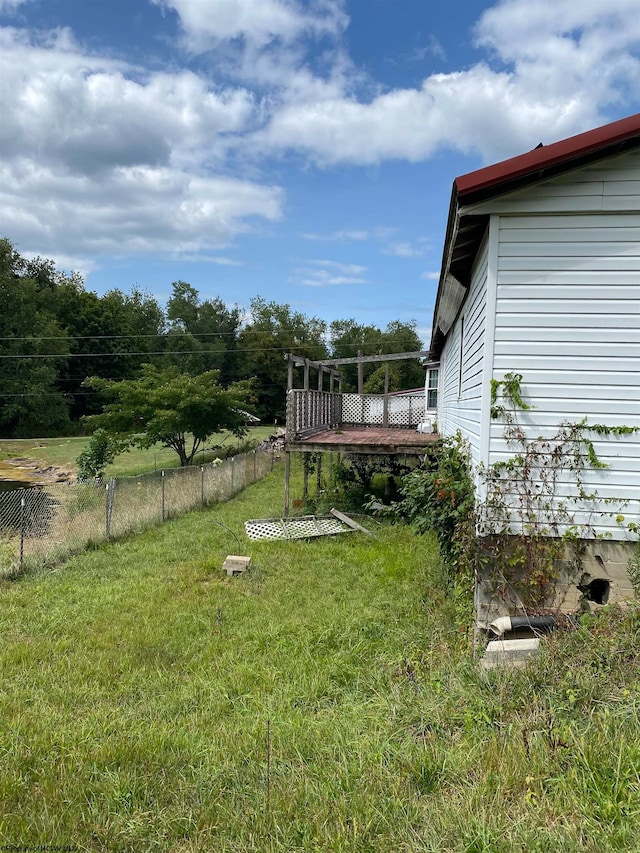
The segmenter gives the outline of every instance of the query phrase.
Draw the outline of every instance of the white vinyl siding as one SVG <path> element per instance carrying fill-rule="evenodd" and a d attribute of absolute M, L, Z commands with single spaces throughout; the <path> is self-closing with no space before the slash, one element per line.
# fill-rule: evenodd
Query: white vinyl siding
<path fill-rule="evenodd" d="M 489 378 L 501 380 L 508 371 L 523 374 L 523 395 L 536 408 L 520 415 L 530 437 L 554 435 L 563 419 L 612 426 L 640 426 L 640 150 L 611 157 L 538 184 L 460 210 L 461 214 L 487 214 L 491 216 L 491 239 L 487 264 L 487 243 L 481 245 L 473 271 L 473 282 L 461 312 L 464 317 L 462 374 L 459 363 L 461 318 L 457 319 L 444 345 L 439 408 L 440 433 L 451 436 L 458 428 L 471 444 L 474 460 L 491 464 L 512 455 L 503 438 L 503 424 L 489 422 L 487 398 Z M 585 472 L 584 488 L 614 502 L 577 517 L 578 523 L 593 522 L 597 533 L 625 540 L 625 530 L 614 519 L 620 501 L 628 504 L 621 511 L 630 522 L 640 518 L 640 433 L 617 437 L 594 438 L 596 453 L 610 468 Z M 490 277 L 491 307 L 495 293 L 495 326 L 485 315 L 487 269 Z M 481 450 L 478 455 L 479 407 L 484 392 Z M 569 492 L 568 478 L 560 492 Z M 481 388 L 483 360 L 485 388 Z M 458 381 L 461 376 L 461 392 L 458 400 Z"/>
<path fill-rule="evenodd" d="M 472 273 L 470 288 L 462 309 L 446 341 L 441 361 L 438 418 L 439 434 L 451 436 L 459 430 L 470 443 L 473 462 L 477 464 L 480 460 L 480 417 L 482 394 L 482 377 L 486 311 L 487 243 L 486 237 L 476 259 Z"/>
<path fill-rule="evenodd" d="M 498 255 L 496 317 L 492 376 L 499 381 L 508 370 L 523 374 L 523 394 L 535 408 L 520 417 L 530 435 L 552 435 L 562 420 L 582 420 L 614 426 L 640 426 L 640 211 L 621 214 L 516 215 L 500 216 Z M 596 490 L 600 497 L 630 501 L 623 514 L 636 522 L 640 513 L 640 433 L 632 436 L 594 439 L 597 454 L 611 467 L 603 471 L 587 470 L 584 480 L 586 491 Z M 606 513 L 618 511 L 616 505 L 600 506 L 594 520 L 598 532 L 624 539 L 622 528 Z M 490 464 L 511 455 L 503 440 L 501 424 L 491 424 Z M 532 198 L 540 199 L 541 187 L 533 187 Z M 640 182 L 634 208 L 640 209 Z M 640 157 L 634 156 L 640 179 Z M 609 172 L 601 163 L 598 174 Z"/>
<path fill-rule="evenodd" d="M 640 196 L 640 151 L 636 150 L 612 157 L 524 189 L 505 194 L 501 197 L 466 208 L 465 212 L 487 212 L 504 214 L 523 213 L 543 213 L 568 212 L 585 213 L 638 211 L 638 200 Z"/>

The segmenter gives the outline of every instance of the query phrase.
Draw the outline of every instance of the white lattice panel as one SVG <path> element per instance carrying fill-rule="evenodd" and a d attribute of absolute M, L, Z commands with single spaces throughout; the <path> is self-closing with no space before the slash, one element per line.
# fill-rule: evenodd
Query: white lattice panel
<path fill-rule="evenodd" d="M 267 519 L 249 520 L 245 521 L 245 531 L 250 540 L 266 540 L 301 539 L 352 532 L 352 529 L 334 517 L 303 516 L 295 518 Z"/>
<path fill-rule="evenodd" d="M 342 423 L 349 424 L 382 425 L 383 421 L 383 398 L 378 395 L 343 394 L 342 397 Z"/>
<path fill-rule="evenodd" d="M 358 424 L 374 426 L 384 426 L 384 397 L 380 395 L 343 394 L 342 399 L 342 424 Z M 408 395 L 389 395 L 387 402 L 387 417 L 389 426 L 410 428 L 416 426 L 424 419 L 424 396 Z"/>
<path fill-rule="evenodd" d="M 419 397 L 408 395 L 389 397 L 389 406 L 388 410 L 389 414 L 389 425 L 394 426 L 411 427 L 416 425 L 423 420 L 424 410 L 424 397 Z"/>

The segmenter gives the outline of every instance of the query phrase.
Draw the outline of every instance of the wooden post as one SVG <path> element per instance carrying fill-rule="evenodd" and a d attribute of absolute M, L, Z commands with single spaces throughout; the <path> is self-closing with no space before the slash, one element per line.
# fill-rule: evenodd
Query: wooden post
<path fill-rule="evenodd" d="M 310 463 L 309 456 L 306 452 L 303 456 L 303 499 L 306 505 L 308 498 L 308 489 L 309 471 Z"/>
<path fill-rule="evenodd" d="M 292 390 L 293 386 L 294 369 L 294 365 L 293 358 L 291 353 L 287 354 L 288 362 L 288 366 L 287 389 L 288 391 Z"/>
<path fill-rule="evenodd" d="M 389 364 L 385 362 L 384 390 L 383 407 L 383 427 L 388 429 L 389 423 L 388 403 L 389 381 Z"/>
<path fill-rule="evenodd" d="M 304 370 L 303 387 L 305 392 L 304 397 L 304 428 L 307 429 L 312 426 L 311 419 L 311 404 L 309 392 L 310 385 L 309 382 L 309 372 L 310 368 L 309 363 L 309 359 L 304 359 Z"/>
<path fill-rule="evenodd" d="M 291 455 L 290 451 L 285 451 L 285 480 L 284 503 L 284 515 L 286 518 L 289 514 L 290 500 L 290 475 Z"/>
<path fill-rule="evenodd" d="M 318 371 L 318 391 L 322 392 L 324 387 L 324 368 L 320 367 Z"/>
<path fill-rule="evenodd" d="M 359 361 L 357 366 L 358 374 L 358 394 L 361 395 L 363 394 L 363 362 Z M 359 349 L 357 354 L 360 359 L 363 354 L 361 349 Z"/>
<path fill-rule="evenodd" d="M 330 394 L 334 392 L 334 373 L 332 369 L 330 372 L 329 387 Z"/>
<path fill-rule="evenodd" d="M 317 498 L 320 494 L 322 485 L 322 454 L 318 454 L 317 467 L 316 492 Z"/>

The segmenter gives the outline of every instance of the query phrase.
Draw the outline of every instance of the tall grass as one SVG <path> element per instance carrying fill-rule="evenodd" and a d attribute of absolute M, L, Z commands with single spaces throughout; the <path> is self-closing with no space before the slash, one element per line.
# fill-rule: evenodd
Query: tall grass
<path fill-rule="evenodd" d="M 525 672 L 479 674 L 465 633 L 456 617 L 467 602 L 443 598 L 438 550 L 430 537 L 416 538 L 403 526 L 377 528 L 375 539 L 354 534 L 306 542 L 248 543 L 242 532 L 242 520 L 281 513 L 282 481 L 279 473 L 218 508 L 190 515 L 133 539 L 87 553 L 56 571 L 2 585 L 0 607 L 0 843 L 7 845 L 69 845 L 81 850 L 190 851 L 631 851 L 640 848 L 640 617 L 635 609 L 611 613 L 574 633 L 551 640 L 543 657 Z M 251 553 L 254 569 L 247 575 L 228 580 L 219 570 L 226 554 Z"/>

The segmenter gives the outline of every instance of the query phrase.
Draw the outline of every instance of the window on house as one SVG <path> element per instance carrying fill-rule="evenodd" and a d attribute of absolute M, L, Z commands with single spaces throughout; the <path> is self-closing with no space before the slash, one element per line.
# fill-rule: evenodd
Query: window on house
<path fill-rule="evenodd" d="M 437 409 L 438 379 L 439 372 L 438 368 L 429 369 L 427 392 L 427 407 L 430 409 Z"/>

